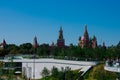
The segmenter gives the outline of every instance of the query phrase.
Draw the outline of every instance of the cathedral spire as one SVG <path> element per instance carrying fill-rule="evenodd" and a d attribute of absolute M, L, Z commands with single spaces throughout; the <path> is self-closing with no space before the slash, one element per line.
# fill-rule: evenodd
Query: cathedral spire
<path fill-rule="evenodd" d="M 79 37 L 79 41 L 78 45 L 82 48 L 89 48 L 87 47 L 91 48 L 89 47 L 93 48 L 96 48 L 97 46 L 97 39 L 94 35 L 93 38 L 89 38 L 89 35 L 87 29 L 87 25 L 85 23 L 84 29 L 84 33 L 82 37 Z"/>
<path fill-rule="evenodd" d="M 87 29 L 87 25 L 85 23 L 84 35 L 84 37 L 89 37 Z"/>
<path fill-rule="evenodd" d="M 95 35 L 94 35 L 92 39 L 92 43 L 91 41 L 92 45 L 91 43 L 92 48 L 96 48 L 97 46 L 97 39 Z"/>
<path fill-rule="evenodd" d="M 89 35 L 87 29 L 87 25 L 85 23 L 84 35 L 84 47 L 88 47 L 89 45 L 88 46 L 89 42 Z"/>

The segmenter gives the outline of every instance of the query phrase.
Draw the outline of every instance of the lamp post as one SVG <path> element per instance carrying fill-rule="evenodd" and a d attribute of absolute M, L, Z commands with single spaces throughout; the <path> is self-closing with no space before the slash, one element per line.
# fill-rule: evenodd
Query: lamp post
<path fill-rule="evenodd" d="M 36 47 L 35 49 L 34 56 L 33 67 L 33 79 L 35 80 L 35 59 Z"/>
<path fill-rule="evenodd" d="M 38 47 L 37 41 L 37 37 L 35 35 L 33 47 L 34 47 L 34 55 L 33 68 L 33 79 L 35 80 L 35 55 L 37 51 L 37 45 Z"/>

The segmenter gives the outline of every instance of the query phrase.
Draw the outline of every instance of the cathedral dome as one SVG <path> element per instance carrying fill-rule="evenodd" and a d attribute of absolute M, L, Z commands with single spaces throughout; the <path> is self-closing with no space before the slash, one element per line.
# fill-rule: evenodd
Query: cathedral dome
<path fill-rule="evenodd" d="M 82 36 L 81 40 L 84 41 L 84 36 Z"/>

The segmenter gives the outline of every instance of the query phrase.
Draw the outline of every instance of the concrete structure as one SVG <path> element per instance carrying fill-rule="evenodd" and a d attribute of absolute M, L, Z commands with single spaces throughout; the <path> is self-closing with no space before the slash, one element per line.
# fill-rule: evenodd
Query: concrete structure
<path fill-rule="evenodd" d="M 118 78 L 117 76 L 116 80 L 120 80 L 120 60 L 119 59 L 115 60 L 111 60 L 109 58 L 106 62 L 106 64 L 104 68 L 105 70 L 117 73 L 117 74 Z"/>
<path fill-rule="evenodd" d="M 120 73 L 120 67 L 115 67 L 105 66 L 104 69 L 108 71 L 115 72 L 116 72 Z"/>
<path fill-rule="evenodd" d="M 70 70 L 82 69 L 80 71 L 84 72 L 83 73 L 87 71 L 92 66 L 97 64 L 97 62 L 92 62 L 80 61 L 76 61 L 64 60 L 50 59 L 46 59 L 48 58 L 44 59 L 35 59 L 35 79 L 38 79 L 42 78 L 41 73 L 44 67 L 45 67 L 49 70 L 51 70 L 53 67 L 54 66 L 58 68 L 60 71 L 62 66 L 63 68 L 67 67 L 69 67 L 72 69 Z M 29 78 L 33 79 L 34 78 L 33 74 L 34 76 L 33 72 L 34 74 L 34 59 L 23 59 L 19 60 L 21 59 L 18 60 L 14 59 L 16 60 L 12 60 L 12 62 L 22 62 L 22 67 L 21 65 L 22 70 L 22 74 L 27 76 L 27 78 Z M 3 62 L 8 62 L 11 60 L 3 60 Z"/>
<path fill-rule="evenodd" d="M 117 61 L 109 60 L 105 62 L 107 63 L 106 64 L 104 68 L 104 69 L 108 71 L 120 73 L 120 61 L 116 60 Z"/>

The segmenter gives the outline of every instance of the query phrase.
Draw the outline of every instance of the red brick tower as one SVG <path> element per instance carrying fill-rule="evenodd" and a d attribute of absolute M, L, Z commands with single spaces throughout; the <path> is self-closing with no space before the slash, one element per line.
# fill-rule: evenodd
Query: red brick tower
<path fill-rule="evenodd" d="M 61 25 L 59 32 L 59 37 L 57 41 L 57 47 L 64 47 L 65 45 L 65 41 L 63 37 L 63 32 L 62 27 Z"/>
<path fill-rule="evenodd" d="M 36 48 L 37 48 L 38 44 L 37 41 L 37 37 L 35 35 L 34 40 L 33 47 Z"/>

